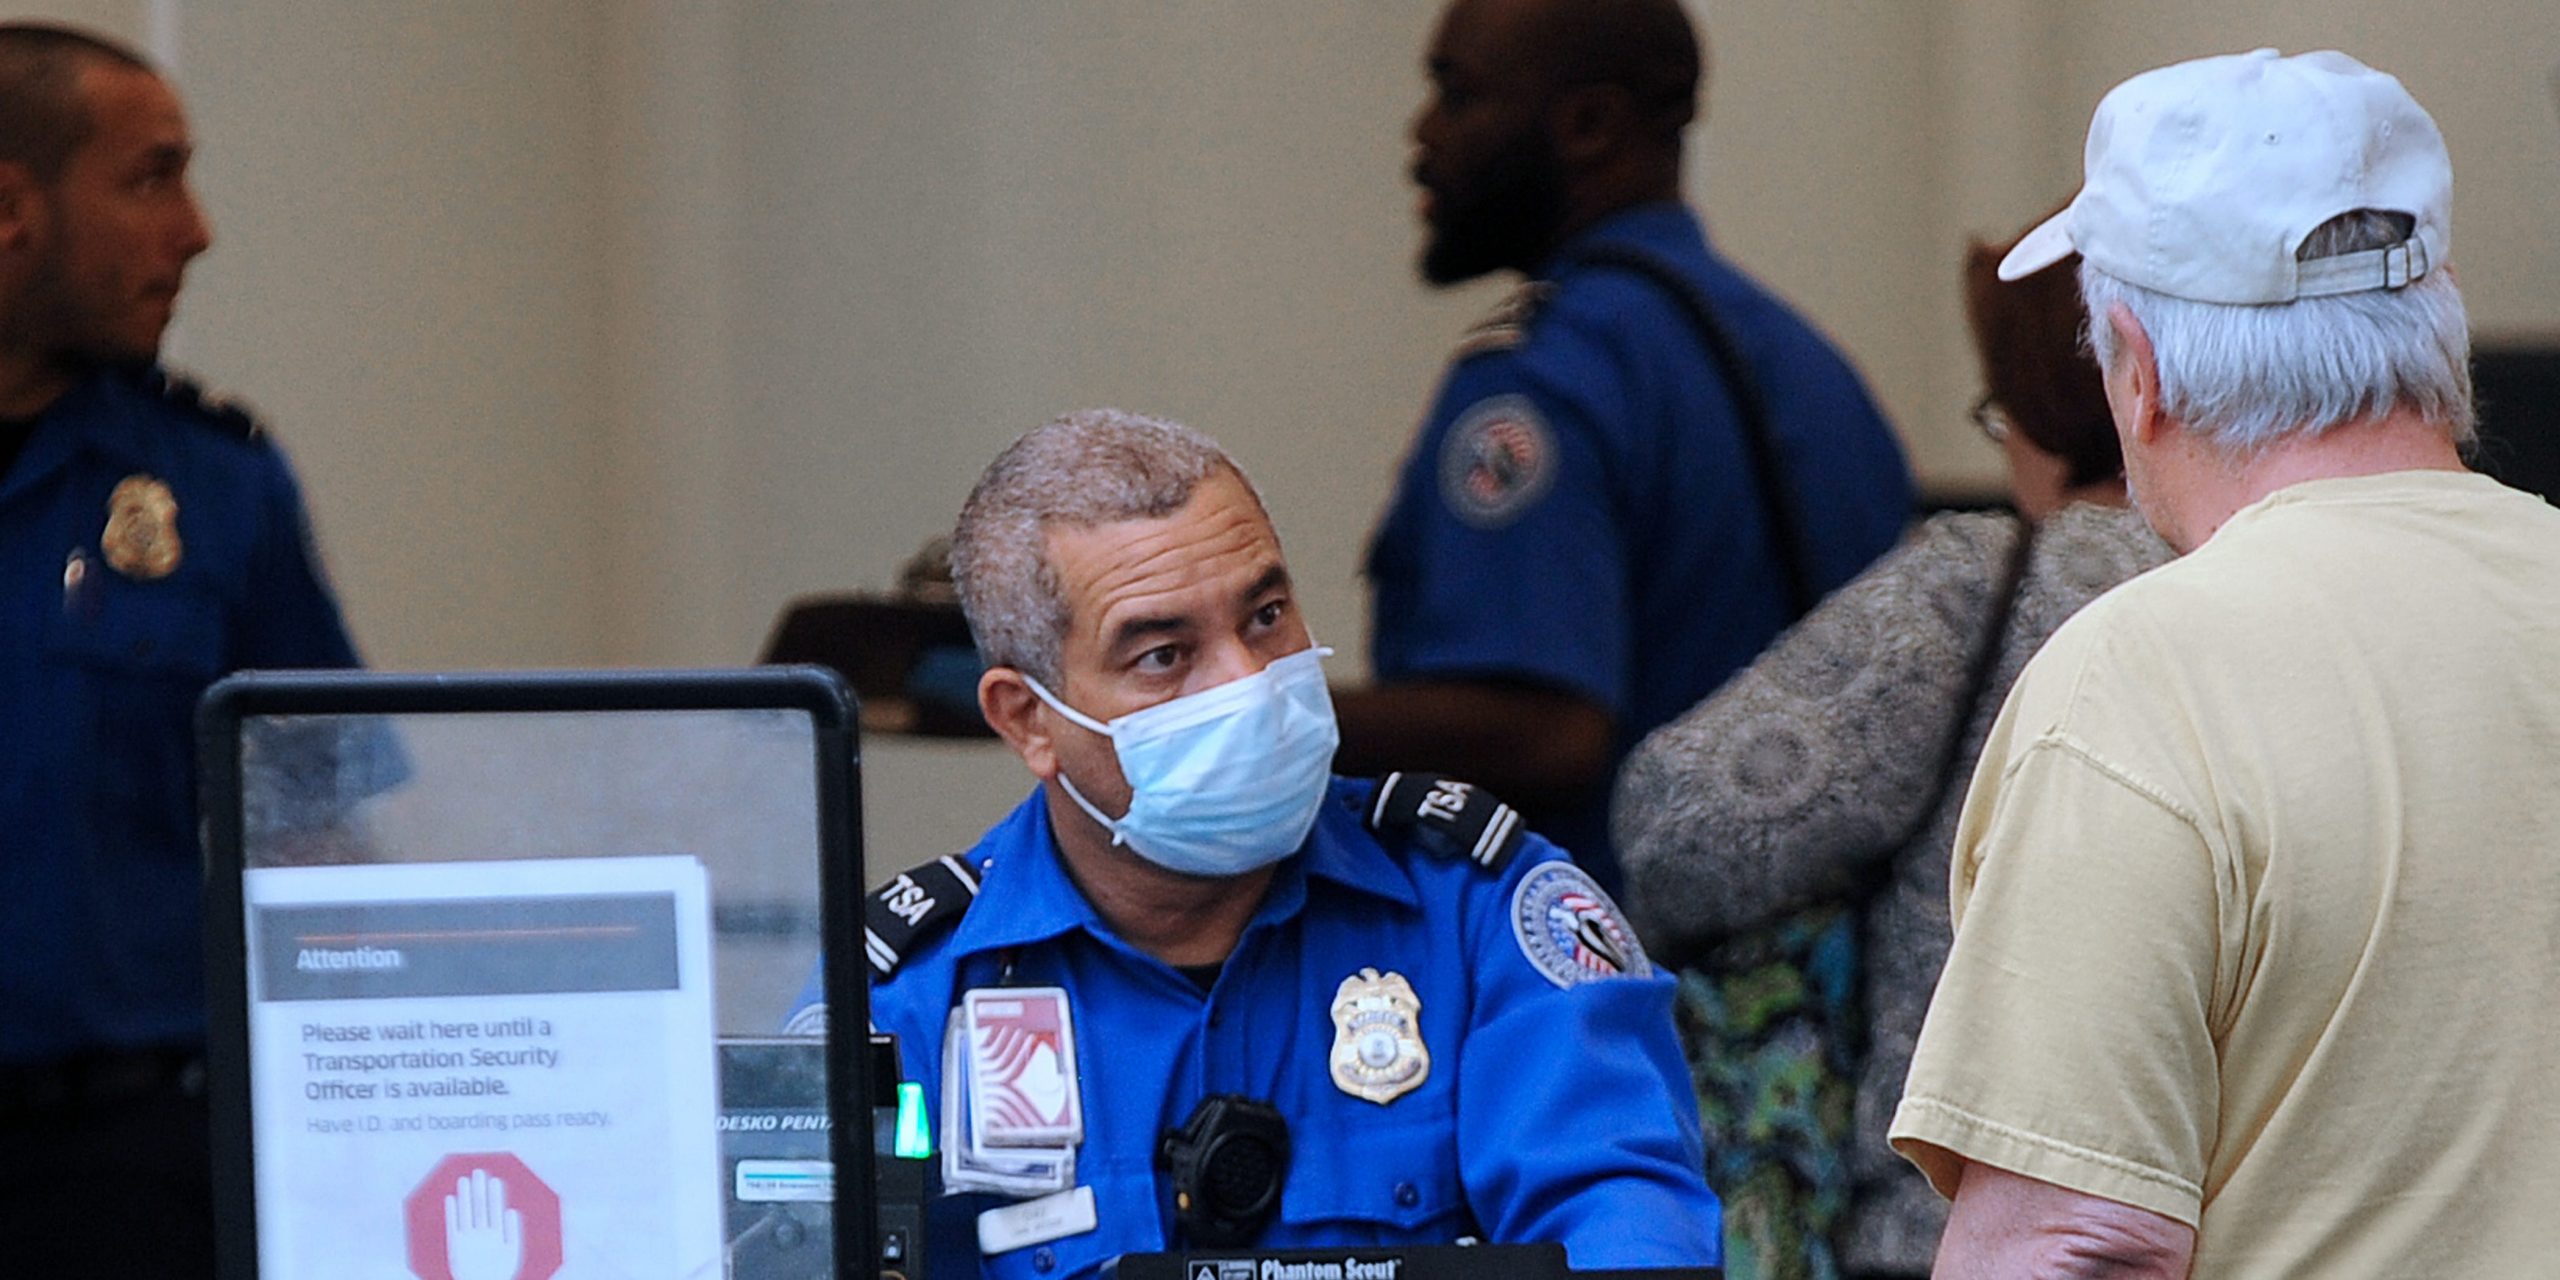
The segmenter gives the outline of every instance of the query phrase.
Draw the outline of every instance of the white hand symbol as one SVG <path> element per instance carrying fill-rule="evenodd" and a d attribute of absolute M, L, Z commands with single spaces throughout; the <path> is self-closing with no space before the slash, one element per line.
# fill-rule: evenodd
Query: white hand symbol
<path fill-rule="evenodd" d="M 448 1265 L 454 1280 L 515 1280 L 523 1258 L 522 1221 L 520 1212 L 506 1207 L 504 1181 L 476 1168 L 468 1178 L 456 1178 L 455 1193 L 444 1198 Z"/>

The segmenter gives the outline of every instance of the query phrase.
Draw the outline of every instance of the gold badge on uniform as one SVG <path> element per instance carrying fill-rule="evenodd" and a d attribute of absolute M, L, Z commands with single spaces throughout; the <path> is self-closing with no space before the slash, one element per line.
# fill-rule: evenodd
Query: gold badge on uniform
<path fill-rule="evenodd" d="M 135 473 L 118 483 L 108 500 L 109 519 L 101 539 L 101 550 L 109 565 L 126 576 L 140 580 L 155 580 L 171 574 L 180 564 L 182 547 L 176 524 L 178 505 L 167 483 L 148 475 Z"/>
<path fill-rule="evenodd" d="M 1427 1079 L 1431 1057 L 1421 1038 L 1418 1021 L 1420 1001 L 1406 977 L 1366 968 L 1342 980 L 1330 1008 L 1337 1033 L 1330 1060 L 1333 1080 L 1344 1092 L 1383 1105 L 1420 1086 Z"/>

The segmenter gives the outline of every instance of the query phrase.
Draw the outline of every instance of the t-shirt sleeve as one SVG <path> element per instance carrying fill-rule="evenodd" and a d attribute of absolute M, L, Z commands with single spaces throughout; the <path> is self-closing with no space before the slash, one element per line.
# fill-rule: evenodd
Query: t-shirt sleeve
<path fill-rule="evenodd" d="M 1621 545 L 1605 456 L 1589 407 L 1540 376 L 1515 352 L 1495 352 L 1469 359 L 1452 372 L 1400 483 L 1396 504 L 1371 560 L 1380 595 L 1375 666 L 1383 679 L 1490 676 L 1524 679 L 1584 694 L 1618 715 L 1627 689 L 1627 548 Z"/>
<path fill-rule="evenodd" d="M 2024 746 L 2002 773 L 1978 781 L 1956 848 L 1954 893 L 1959 907 L 1953 946 L 1923 1027 L 1890 1141 L 1950 1197 L 1964 1161 L 1976 1162 L 2196 1224 L 2208 1155 L 2218 1135 L 2219 1064 L 2212 1029 L 2221 910 L 2214 856 L 2197 820 L 2164 790 L 2133 776 L 2067 734 L 2049 733 Z"/>

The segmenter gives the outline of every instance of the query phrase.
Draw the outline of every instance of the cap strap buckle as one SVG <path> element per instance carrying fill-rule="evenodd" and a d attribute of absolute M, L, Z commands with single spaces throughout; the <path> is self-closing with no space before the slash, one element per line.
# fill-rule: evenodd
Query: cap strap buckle
<path fill-rule="evenodd" d="M 2401 289 L 2426 275 L 2432 266 L 2424 241 L 2413 236 L 2393 246 L 2305 262 L 2298 265 L 2295 296 L 2302 298 L 2368 291 Z"/>
<path fill-rule="evenodd" d="M 2412 239 L 2384 251 L 2383 264 L 2384 273 L 2383 288 L 2393 290 L 2403 288 L 2426 272 L 2427 267 L 2424 247 L 2422 243 Z"/>

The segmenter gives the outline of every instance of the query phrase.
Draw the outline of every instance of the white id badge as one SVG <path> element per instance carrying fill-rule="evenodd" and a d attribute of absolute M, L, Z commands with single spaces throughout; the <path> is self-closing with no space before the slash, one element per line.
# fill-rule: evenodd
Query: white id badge
<path fill-rule="evenodd" d="M 1010 1196 L 1035 1196 L 1067 1189 L 1075 1182 L 1072 1147 L 987 1150 L 975 1135 L 967 1080 L 968 1060 L 964 1046 L 961 1010 L 954 1009 L 947 1020 L 943 1049 L 941 1137 L 944 1187 L 945 1193 L 986 1192 Z"/>
<path fill-rule="evenodd" d="M 963 994 L 962 1011 L 969 1058 L 968 1083 L 975 1136 L 982 1148 L 1070 1147 L 1083 1139 L 1078 1071 L 1070 1008 L 1062 987 L 976 989 Z"/>

